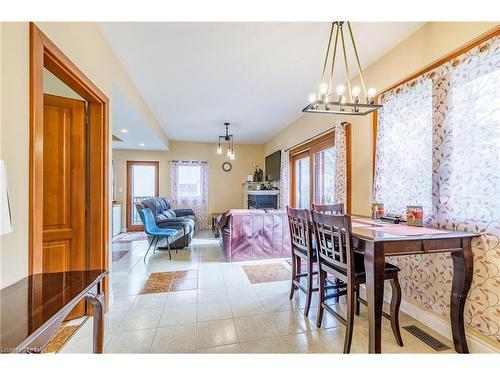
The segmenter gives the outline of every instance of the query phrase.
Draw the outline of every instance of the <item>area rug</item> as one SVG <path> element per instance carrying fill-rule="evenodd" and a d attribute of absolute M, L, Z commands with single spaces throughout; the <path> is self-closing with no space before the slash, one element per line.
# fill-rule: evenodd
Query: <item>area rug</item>
<path fill-rule="evenodd" d="M 60 328 L 52 338 L 42 352 L 45 353 L 57 353 L 76 331 L 80 325 L 67 325 Z"/>
<path fill-rule="evenodd" d="M 129 251 L 119 250 L 115 251 L 112 251 L 112 262 L 116 262 L 118 261 L 127 254 L 128 254 Z"/>
<path fill-rule="evenodd" d="M 112 243 L 123 243 L 135 241 L 142 241 L 147 240 L 147 236 L 145 232 L 128 232 L 124 233 L 121 233 L 114 237 L 112 241 L 114 242 Z"/>
<path fill-rule="evenodd" d="M 301 273 L 307 273 L 308 269 L 307 268 L 307 262 L 306 262 L 302 260 L 301 263 Z M 313 272 L 317 272 L 318 271 L 318 267 L 317 263 L 314 263 L 313 266 Z M 290 266 L 291 268 L 292 264 L 292 260 L 290 259 L 286 259 L 286 261 Z"/>
<path fill-rule="evenodd" d="M 248 278 L 252 284 L 269 282 L 284 281 L 291 279 L 291 275 L 290 270 L 286 268 L 283 264 L 279 263 L 269 263 L 271 264 L 253 265 L 248 265 L 242 266 Z"/>
<path fill-rule="evenodd" d="M 193 290 L 198 289 L 198 270 L 186 270 L 184 271 L 161 272 L 151 273 L 143 287 L 143 288 L 140 294 L 146 294 L 178 291 Z"/>

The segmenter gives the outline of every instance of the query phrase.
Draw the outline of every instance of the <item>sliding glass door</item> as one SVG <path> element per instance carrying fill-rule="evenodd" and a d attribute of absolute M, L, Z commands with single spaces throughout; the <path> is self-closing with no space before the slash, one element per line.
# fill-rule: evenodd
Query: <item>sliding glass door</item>
<path fill-rule="evenodd" d="M 127 231 L 134 231 L 143 230 L 142 222 L 136 209 L 135 205 L 148 198 L 158 196 L 159 192 L 158 176 L 159 162 L 139 161 L 127 161 Z"/>
<path fill-rule="evenodd" d="M 311 208 L 312 204 L 333 204 L 335 195 L 335 175 L 336 165 L 334 140 L 333 133 L 308 143 L 290 151 L 292 191 L 292 206 L 296 208 Z"/>

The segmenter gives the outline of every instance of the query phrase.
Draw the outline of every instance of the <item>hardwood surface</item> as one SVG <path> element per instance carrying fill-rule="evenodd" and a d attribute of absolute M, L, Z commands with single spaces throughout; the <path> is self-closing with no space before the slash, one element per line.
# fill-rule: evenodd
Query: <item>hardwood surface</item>
<path fill-rule="evenodd" d="M 44 95 L 43 164 L 43 226 L 42 273 L 84 270 L 86 265 L 85 227 L 86 175 L 85 136 L 85 102 L 51 95 Z M 81 302 L 67 318 L 73 319 L 85 315 L 85 303 Z"/>
<path fill-rule="evenodd" d="M 0 291 L 0 352 L 5 353 L 34 352 L 41 352 L 57 330 L 66 316 L 83 298 L 93 305 L 94 325 L 94 353 L 102 353 L 103 348 L 104 316 L 103 304 L 104 298 L 102 287 L 103 278 L 109 273 L 105 270 L 93 270 L 89 271 L 74 271 L 54 273 L 44 273 L 32 275 Z"/>
<path fill-rule="evenodd" d="M 434 253 L 451 253 L 453 261 L 453 277 L 450 310 L 450 316 L 455 350 L 459 353 L 469 353 L 466 339 L 463 315 L 465 302 L 471 285 L 473 274 L 473 257 L 471 247 L 471 239 L 480 236 L 476 233 L 442 230 L 434 234 L 416 235 L 395 235 L 373 230 L 372 227 L 378 227 L 382 224 L 387 227 L 401 227 L 401 224 L 389 224 L 385 222 L 362 227 L 353 227 L 352 231 L 354 248 L 365 254 L 364 259 L 366 275 L 366 287 L 369 327 L 369 353 L 381 353 L 381 323 L 384 292 L 384 273 L 385 257 L 392 256 L 399 256 Z M 366 218 L 352 216 L 352 221 L 365 225 Z"/>

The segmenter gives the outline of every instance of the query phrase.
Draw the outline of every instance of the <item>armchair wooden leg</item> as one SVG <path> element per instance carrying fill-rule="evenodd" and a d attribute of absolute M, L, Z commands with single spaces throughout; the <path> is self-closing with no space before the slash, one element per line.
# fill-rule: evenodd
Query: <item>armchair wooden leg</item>
<path fill-rule="evenodd" d="M 395 339 L 399 346 L 403 347 L 403 342 L 400 330 L 399 321 L 399 310 L 401 302 L 402 294 L 397 273 L 390 281 L 392 292 L 390 311 L 390 318 L 391 326 Z"/>
<path fill-rule="evenodd" d="M 320 265 L 318 265 L 318 276 L 319 280 L 318 287 L 319 285 L 318 298 L 317 314 L 316 321 L 316 325 L 317 327 L 321 327 L 324 309 L 323 304 L 325 300 L 325 294 L 324 296 L 325 291 L 326 273 L 324 270 L 322 270 Z"/>

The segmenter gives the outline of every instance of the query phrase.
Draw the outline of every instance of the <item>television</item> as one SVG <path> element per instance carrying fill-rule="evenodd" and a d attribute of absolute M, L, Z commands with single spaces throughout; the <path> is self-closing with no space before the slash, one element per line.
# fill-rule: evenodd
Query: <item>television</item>
<path fill-rule="evenodd" d="M 265 171 L 266 181 L 280 181 L 281 157 L 281 150 L 279 150 L 265 157 Z"/>

